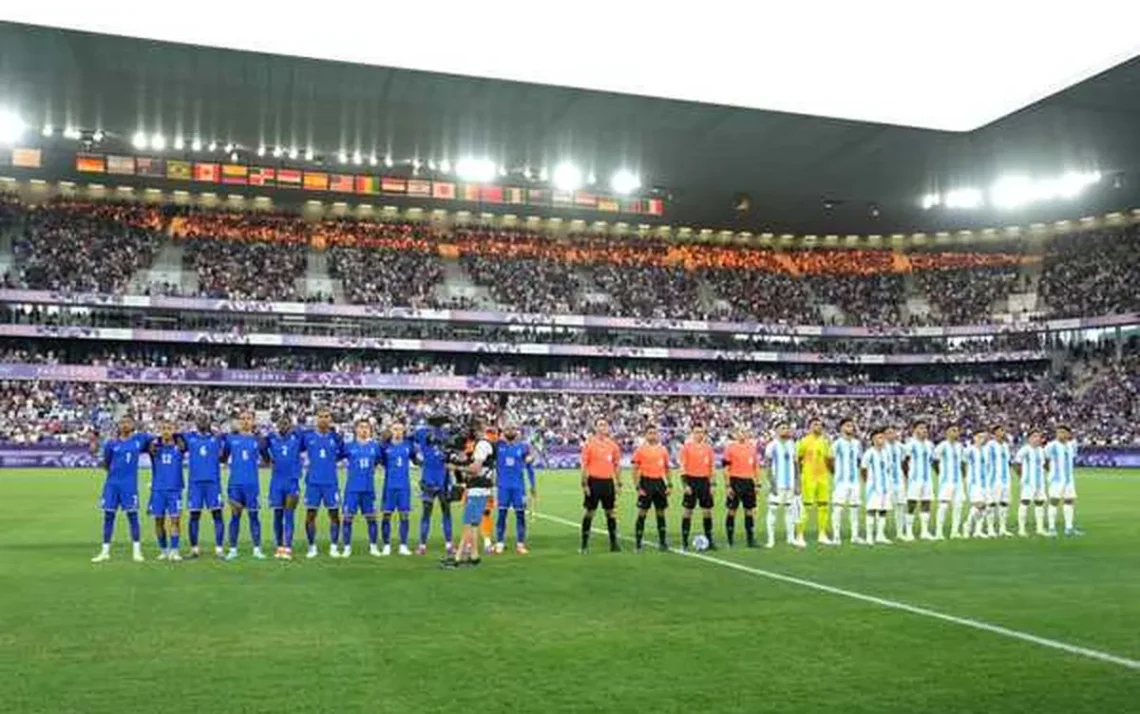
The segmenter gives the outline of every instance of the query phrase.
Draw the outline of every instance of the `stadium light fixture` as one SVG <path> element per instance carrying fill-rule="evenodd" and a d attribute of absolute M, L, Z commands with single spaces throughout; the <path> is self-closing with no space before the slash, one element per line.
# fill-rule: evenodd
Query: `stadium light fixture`
<path fill-rule="evenodd" d="M 5 144 L 14 143 L 20 140 L 26 127 L 22 119 L 13 111 L 0 111 L 0 144 Z"/>
<path fill-rule="evenodd" d="M 355 151 L 352 156 L 352 161 L 354 165 L 359 165 L 363 162 L 363 158 L 361 152 Z"/>
<path fill-rule="evenodd" d="M 262 157 L 265 155 L 266 151 L 266 147 L 263 145 L 259 145 L 258 149 L 257 150 L 257 156 Z"/>
<path fill-rule="evenodd" d="M 449 173 L 451 170 L 451 164 L 449 160 L 445 158 L 439 162 L 439 170 L 444 173 Z"/>
<path fill-rule="evenodd" d="M 377 166 L 378 162 L 377 156 L 374 153 L 369 155 L 368 161 L 370 166 Z"/>
<path fill-rule="evenodd" d="M 289 149 L 288 154 L 288 158 L 291 160 L 296 160 L 299 154 L 298 149 L 294 146 Z"/>
<path fill-rule="evenodd" d="M 314 150 L 311 148 L 307 148 L 304 156 L 305 160 L 310 162 L 314 160 L 315 156 Z"/>
<path fill-rule="evenodd" d="M 51 124 L 45 124 L 42 129 L 41 134 L 44 137 L 52 137 L 54 129 Z"/>
<path fill-rule="evenodd" d="M 588 175 L 586 182 L 587 184 L 592 186 L 597 183 L 597 177 L 595 172 L 591 171 Z"/>
<path fill-rule="evenodd" d="M 105 137 L 105 133 L 100 128 L 92 134 L 92 138 L 93 142 L 97 143 L 101 143 Z"/>
<path fill-rule="evenodd" d="M 508 174 L 508 170 L 506 166 L 504 165 L 500 165 L 499 170 L 498 172 L 500 177 L 506 177 Z"/>
<path fill-rule="evenodd" d="M 150 140 L 150 148 L 155 151 L 160 151 L 165 150 L 167 143 L 166 138 L 160 133 L 155 133 Z"/>
<path fill-rule="evenodd" d="M 427 168 L 432 171 L 436 171 L 436 163 L 433 159 L 429 159 L 427 163 Z"/>
<path fill-rule="evenodd" d="M 76 127 L 72 126 L 64 129 L 63 134 L 64 137 L 71 140 L 78 140 L 81 138 L 82 134 L 80 130 Z"/>
<path fill-rule="evenodd" d="M 280 158 L 283 154 L 283 149 L 279 146 L 275 146 L 272 151 L 272 156 L 275 158 Z"/>
<path fill-rule="evenodd" d="M 581 187 L 582 183 L 582 175 L 581 170 L 570 162 L 561 162 L 555 169 L 553 175 L 553 182 L 556 188 L 565 191 L 572 191 Z"/>
<path fill-rule="evenodd" d="M 545 182 L 549 180 L 549 173 L 546 167 L 542 167 L 538 173 L 538 177 L 540 181 Z"/>
<path fill-rule="evenodd" d="M 202 147 L 202 141 L 198 138 L 194 138 L 191 143 L 191 150 L 195 152 L 201 151 Z"/>
<path fill-rule="evenodd" d="M 990 200 L 996 207 L 1006 209 L 1018 208 L 1033 201 L 1037 198 L 1037 189 L 1033 181 L 1024 176 L 1008 176 L 997 180 L 990 191 Z"/>
<path fill-rule="evenodd" d="M 338 152 L 337 156 L 339 163 L 344 164 L 348 162 L 348 157 L 346 151 L 342 149 Z"/>
<path fill-rule="evenodd" d="M 223 148 L 224 152 L 228 154 L 233 152 L 236 146 L 231 142 L 227 142 Z"/>
<path fill-rule="evenodd" d="M 146 134 L 141 130 L 135 132 L 132 138 L 132 146 L 137 149 L 145 149 L 148 142 Z"/>
<path fill-rule="evenodd" d="M 210 152 L 215 152 L 217 149 L 217 142 L 213 140 L 208 144 L 207 150 Z"/>
<path fill-rule="evenodd" d="M 950 191 L 945 195 L 943 202 L 946 207 L 952 209 L 973 209 L 982 206 L 984 202 L 984 196 L 982 191 L 972 188 L 963 188 Z"/>
<path fill-rule="evenodd" d="M 463 158 L 458 161 L 456 165 L 456 174 L 460 179 L 471 182 L 486 183 L 492 181 L 496 173 L 496 168 L 494 162 L 488 159 L 482 158 Z"/>
<path fill-rule="evenodd" d="M 921 205 L 924 210 L 929 210 L 940 205 L 941 205 L 942 200 L 940 195 L 936 193 L 932 193 L 924 195 L 921 201 Z"/>
<path fill-rule="evenodd" d="M 611 188 L 615 193 L 625 195 L 631 194 L 639 189 L 641 185 L 640 178 L 634 173 L 627 169 L 620 169 L 612 176 L 610 184 Z"/>
<path fill-rule="evenodd" d="M 173 149 L 177 151 L 181 151 L 185 148 L 185 143 L 183 137 L 179 136 L 174 139 L 173 144 Z"/>
<path fill-rule="evenodd" d="M 394 163 L 391 155 L 386 155 L 384 158 L 384 163 L 385 167 L 391 168 Z"/>

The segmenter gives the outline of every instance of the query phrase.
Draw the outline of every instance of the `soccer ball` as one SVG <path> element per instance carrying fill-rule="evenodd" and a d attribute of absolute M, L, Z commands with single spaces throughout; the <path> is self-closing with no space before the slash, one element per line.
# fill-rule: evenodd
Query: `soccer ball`
<path fill-rule="evenodd" d="M 707 537 L 703 535 L 696 535 L 692 541 L 693 548 L 695 551 L 702 552 L 707 550 L 709 545 L 709 541 Z"/>

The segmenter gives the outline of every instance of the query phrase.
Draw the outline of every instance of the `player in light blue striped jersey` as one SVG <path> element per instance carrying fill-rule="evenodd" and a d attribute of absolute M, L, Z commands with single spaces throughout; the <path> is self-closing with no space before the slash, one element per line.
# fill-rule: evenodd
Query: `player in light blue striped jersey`
<path fill-rule="evenodd" d="M 1049 474 L 1048 493 L 1050 501 L 1048 509 L 1049 532 L 1056 533 L 1056 515 L 1058 506 L 1062 507 L 1064 523 L 1064 534 L 1068 536 L 1081 535 L 1074 525 L 1076 493 L 1075 480 L 1075 460 L 1077 452 L 1077 443 L 1073 440 L 1071 428 L 1060 424 L 1055 431 L 1055 439 L 1045 447 L 1045 451 Z"/>
<path fill-rule="evenodd" d="M 894 513 L 894 530 L 896 538 L 902 539 L 905 534 L 906 510 L 906 480 L 903 468 L 905 452 L 904 444 L 900 441 L 898 428 L 893 427 L 887 427 L 885 448 L 890 459 L 891 497 Z"/>
<path fill-rule="evenodd" d="M 935 447 L 936 470 L 938 475 L 939 499 L 935 529 L 935 540 L 944 540 L 947 512 L 951 511 L 950 539 L 960 538 L 961 512 L 965 497 L 962 480 L 964 450 L 960 440 L 960 429 L 955 423 L 946 428 L 943 441 Z"/>
<path fill-rule="evenodd" d="M 886 429 L 877 427 L 871 434 L 871 447 L 863 453 L 860 463 L 865 484 L 866 526 L 866 544 L 892 544 L 886 536 L 886 519 L 891 497 L 891 458 L 886 441 Z"/>
<path fill-rule="evenodd" d="M 1045 501 L 1046 497 L 1045 476 L 1045 466 L 1046 454 L 1042 446 L 1043 434 L 1041 430 L 1035 429 L 1029 435 L 1028 442 L 1019 449 L 1014 459 L 1014 463 L 1020 475 L 1020 503 L 1018 513 L 1018 535 L 1023 537 L 1027 535 L 1028 508 L 1030 503 L 1034 503 L 1034 517 L 1037 535 L 1049 535 L 1045 527 Z"/>
<path fill-rule="evenodd" d="M 831 527 L 833 545 L 841 544 L 841 530 L 843 509 L 846 505 L 850 510 L 850 523 L 851 541 L 854 545 L 863 543 L 859 533 L 859 512 L 861 503 L 860 482 L 860 469 L 862 446 L 856 434 L 856 426 L 853 419 L 845 418 L 840 423 L 840 436 L 831 443 L 830 469 L 833 475 Z"/>
<path fill-rule="evenodd" d="M 914 524 L 915 514 L 920 508 L 921 540 L 932 540 L 933 536 L 930 531 L 931 507 L 933 496 L 933 477 L 932 479 L 934 445 L 929 439 L 929 429 L 926 421 L 915 421 L 912 427 L 912 436 L 905 446 L 904 455 L 904 464 L 908 482 L 907 487 L 908 510 L 906 518 L 906 534 L 903 540 L 910 541 L 914 540 Z"/>
<path fill-rule="evenodd" d="M 1008 528 L 1008 511 L 1011 500 L 1011 452 L 1004 425 L 996 425 L 991 432 L 991 438 L 986 445 L 987 482 L 990 491 L 987 503 L 987 520 L 991 530 L 1004 537 L 1012 536 Z M 996 532 L 994 525 L 996 518 Z"/>
<path fill-rule="evenodd" d="M 989 485 L 991 468 L 988 462 L 990 451 L 985 430 L 980 430 L 974 433 L 972 443 L 965 449 L 964 456 L 966 472 L 966 487 L 970 508 L 962 534 L 963 538 L 972 535 L 977 538 L 993 537 L 992 518 L 989 522 L 989 529 L 984 530 L 983 526 L 987 523 L 986 515 L 991 492 Z"/>
<path fill-rule="evenodd" d="M 786 421 L 776 425 L 776 439 L 768 444 L 765 451 L 765 456 L 768 466 L 768 477 L 770 489 L 767 514 L 767 548 L 775 547 L 775 537 L 778 509 L 783 506 L 787 545 L 803 548 L 806 544 L 796 533 L 799 520 L 798 503 L 799 492 L 796 466 L 797 454 L 797 445 L 790 426 Z"/>

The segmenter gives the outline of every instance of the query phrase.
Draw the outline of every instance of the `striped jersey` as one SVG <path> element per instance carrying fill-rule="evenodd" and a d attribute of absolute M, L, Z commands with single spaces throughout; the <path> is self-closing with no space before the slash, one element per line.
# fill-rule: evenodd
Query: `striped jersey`
<path fill-rule="evenodd" d="M 832 443 L 831 450 L 834 463 L 834 480 L 836 484 L 854 484 L 859 482 L 859 472 L 862 449 L 858 439 L 840 436 Z"/>
<path fill-rule="evenodd" d="M 966 468 L 966 479 L 969 489 L 986 489 L 990 484 L 989 478 L 990 470 L 988 462 L 989 444 L 978 446 L 972 444 L 964 449 L 964 457 Z"/>
<path fill-rule="evenodd" d="M 934 446 L 930 440 L 921 440 L 912 437 L 907 443 L 905 449 L 905 457 L 909 465 L 908 477 L 911 482 L 930 483 L 932 479 L 932 466 Z"/>
<path fill-rule="evenodd" d="M 1077 445 L 1075 441 L 1062 442 L 1058 440 L 1053 440 L 1045 448 L 1045 454 L 1049 469 L 1050 480 L 1054 483 L 1061 484 L 1073 483 Z"/>
<path fill-rule="evenodd" d="M 940 486 L 945 483 L 953 483 L 957 484 L 960 482 L 964 455 L 963 447 L 960 443 L 944 440 L 935 447 L 934 457 L 938 460 Z"/>
<path fill-rule="evenodd" d="M 1044 468 L 1046 457 L 1044 448 L 1031 446 L 1026 444 L 1019 449 L 1014 461 L 1021 466 L 1021 485 L 1022 491 L 1036 491 L 1044 488 Z"/>
<path fill-rule="evenodd" d="M 1010 482 L 1010 470 L 1011 454 L 1008 442 L 991 439 L 985 446 L 987 456 L 986 460 L 988 472 L 987 479 L 989 484 L 1007 486 Z"/>
<path fill-rule="evenodd" d="M 889 458 L 890 473 L 889 473 L 892 484 L 897 489 L 902 487 L 904 479 L 903 471 L 902 467 L 905 453 L 905 449 L 903 443 L 896 441 L 886 443 L 885 450 Z"/>
<path fill-rule="evenodd" d="M 890 483 L 891 457 L 887 448 L 879 449 L 873 447 L 865 451 L 861 459 L 861 466 L 866 472 L 866 490 L 868 494 L 886 494 Z"/>
<path fill-rule="evenodd" d="M 794 439 L 776 439 L 768 444 L 765 451 L 765 456 L 769 464 L 771 475 L 777 489 L 792 489 L 795 481 L 797 448 Z"/>

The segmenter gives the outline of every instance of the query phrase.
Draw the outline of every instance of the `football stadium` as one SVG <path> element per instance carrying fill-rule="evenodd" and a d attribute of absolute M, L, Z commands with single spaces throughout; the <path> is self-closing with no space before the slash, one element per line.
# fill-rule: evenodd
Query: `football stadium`
<path fill-rule="evenodd" d="M 359 23 L 323 34 L 306 22 L 207 2 L 182 23 L 144 9 L 0 9 L 0 712 L 264 711 L 777 712 L 1136 712 L 1140 704 L 1140 41 L 1104 36 L 1136 9 L 1042 8 L 1034 19 L 991 7 L 985 23 L 949 18 L 935 30 L 901 12 L 897 28 L 840 2 L 778 12 L 712 4 L 684 19 L 643 6 L 563 9 L 442 5 L 429 32 L 423 7 L 359 7 Z M 656 42 L 616 51 L 612 63 L 557 61 L 538 26 L 609 42 L 616 26 Z M 772 43 L 760 60 L 749 47 L 759 22 Z M 955 47 L 1005 47 L 977 58 L 949 57 Z"/>

